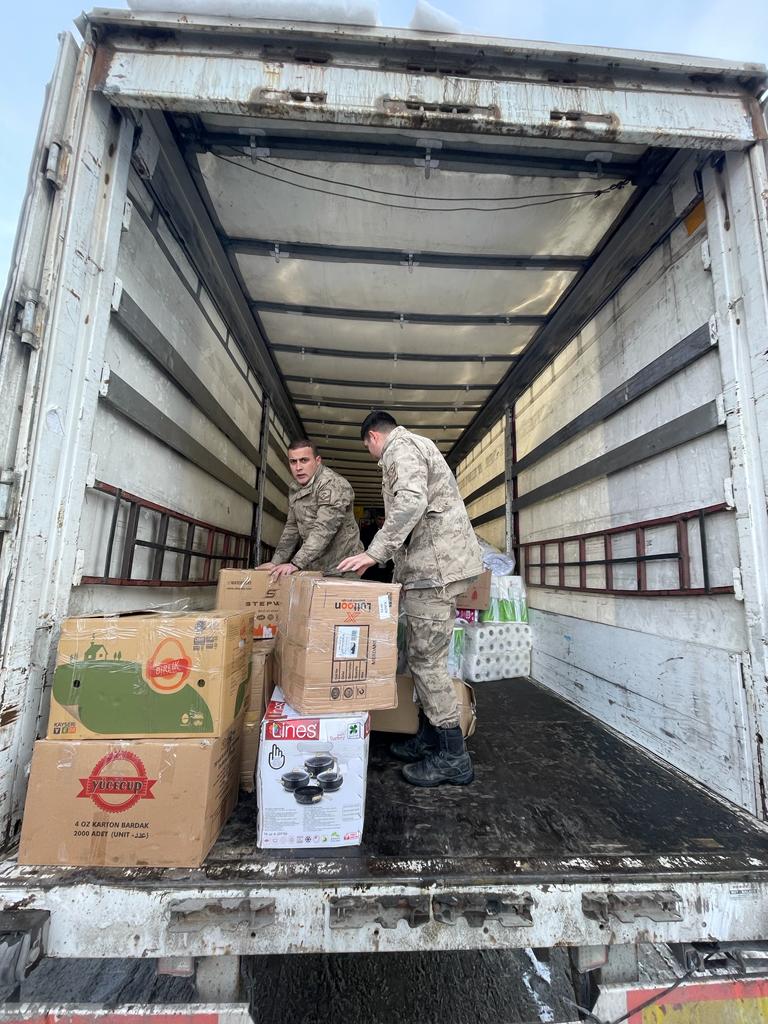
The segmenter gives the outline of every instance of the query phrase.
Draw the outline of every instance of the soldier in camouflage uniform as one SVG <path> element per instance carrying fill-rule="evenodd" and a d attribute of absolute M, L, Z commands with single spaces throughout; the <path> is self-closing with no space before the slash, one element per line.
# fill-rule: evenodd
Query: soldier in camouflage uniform
<path fill-rule="evenodd" d="M 482 571 L 481 554 L 453 474 L 433 441 L 400 427 L 388 413 L 375 411 L 366 418 L 360 432 L 368 452 L 380 461 L 386 520 L 365 553 L 342 561 L 338 569 L 359 571 L 394 558 L 394 581 L 402 583 L 406 628 L 406 654 L 422 709 L 419 732 L 405 742 L 392 744 L 392 754 L 408 763 L 403 770 L 406 779 L 416 785 L 433 786 L 444 783 L 467 784 L 473 780 L 473 769 L 459 724 L 458 704 L 447 664 L 455 617 L 456 599 Z"/>
<path fill-rule="evenodd" d="M 313 443 L 305 438 L 292 442 L 289 448 L 289 465 L 295 482 L 290 485 L 288 518 L 272 560 L 260 567 L 270 569 L 276 577 L 292 573 L 298 570 L 333 571 L 339 560 L 363 551 L 358 526 L 353 513 L 354 492 L 349 482 L 323 464 Z"/>

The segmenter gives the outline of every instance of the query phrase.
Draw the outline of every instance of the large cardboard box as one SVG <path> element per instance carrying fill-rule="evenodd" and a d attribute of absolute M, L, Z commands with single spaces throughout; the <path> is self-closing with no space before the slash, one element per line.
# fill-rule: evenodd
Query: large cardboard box
<path fill-rule="evenodd" d="M 250 610 L 253 615 L 253 632 L 254 640 L 267 640 L 276 638 L 278 626 L 278 602 L 277 583 L 273 581 L 269 570 L 251 569 L 253 570 L 222 569 L 219 574 L 216 601 L 216 608 Z"/>
<path fill-rule="evenodd" d="M 473 609 L 484 610 L 488 608 L 491 600 L 491 585 L 492 575 L 491 570 L 485 570 L 474 584 L 456 598 L 456 607 L 460 609 Z"/>
<path fill-rule="evenodd" d="M 19 861 L 22 865 L 196 867 L 202 863 L 236 804 L 241 725 L 238 719 L 221 738 L 209 739 L 111 741 L 93 740 L 64 742 L 45 740 L 36 742 L 22 829 Z"/>
<path fill-rule="evenodd" d="M 54 676 L 47 738 L 54 740 L 197 736 L 210 737 L 222 735 L 244 708 L 249 678 L 251 646 L 249 613 L 215 611 L 176 616 L 153 614 L 71 618 L 63 622 Z"/>
<path fill-rule="evenodd" d="M 255 774 L 260 738 L 261 724 L 274 687 L 272 679 L 272 654 L 259 650 L 260 642 L 254 642 L 254 651 L 251 661 L 251 672 L 248 708 L 244 717 L 240 762 L 240 788 L 249 794 L 255 790 Z"/>
<path fill-rule="evenodd" d="M 336 715 L 305 717 L 289 705 L 280 689 L 276 687 L 262 724 L 257 776 L 258 800 L 258 826 L 257 843 L 259 847 L 285 849 L 353 846 L 361 843 L 364 822 L 369 735 L 369 717 L 367 712 L 340 712 Z"/>
<path fill-rule="evenodd" d="M 399 585 L 335 578 L 326 578 L 313 574 L 296 573 L 281 580 L 279 593 L 280 613 L 278 640 L 275 657 L 275 677 L 290 705 L 303 713 L 343 713 L 395 707 L 396 703 L 397 633 Z"/>
<path fill-rule="evenodd" d="M 371 712 L 371 731 L 405 734 L 415 734 L 418 730 L 418 709 L 413 678 L 409 675 L 398 675 L 397 682 L 398 705 L 395 709 Z M 476 726 L 476 705 L 474 689 L 463 680 L 457 678 L 453 680 L 459 703 L 460 724 L 465 737 L 470 737 L 474 734 Z"/>

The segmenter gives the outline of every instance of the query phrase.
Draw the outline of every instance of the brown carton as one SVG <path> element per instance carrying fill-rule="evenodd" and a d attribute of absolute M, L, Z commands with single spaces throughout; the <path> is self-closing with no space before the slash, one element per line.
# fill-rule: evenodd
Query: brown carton
<path fill-rule="evenodd" d="M 260 740 L 260 729 L 262 720 L 273 691 L 273 659 L 271 653 L 259 651 L 262 642 L 254 641 L 254 651 L 251 661 L 251 673 L 248 709 L 244 717 L 240 763 L 240 788 L 249 793 L 255 790 L 255 772 Z"/>
<path fill-rule="evenodd" d="M 414 700 L 414 681 L 410 675 L 397 675 L 398 704 L 396 708 L 389 710 L 375 711 L 371 713 L 371 730 L 375 731 L 404 734 L 415 734 L 418 730 L 418 705 Z M 461 679 L 455 678 L 453 681 L 459 703 L 460 722 L 464 736 L 469 737 L 474 734 L 476 726 L 476 709 L 475 694 L 473 688 Z"/>
<path fill-rule="evenodd" d="M 274 688 L 273 677 L 273 654 L 259 649 L 258 645 L 254 643 L 251 658 L 251 667 L 247 700 L 247 711 L 261 713 L 265 709 Z"/>
<path fill-rule="evenodd" d="M 491 584 L 492 574 L 490 570 L 485 570 L 474 584 L 456 598 L 456 607 L 460 609 L 471 609 L 484 610 L 489 607 L 491 598 Z"/>
<path fill-rule="evenodd" d="M 47 738 L 56 740 L 161 737 L 212 737 L 222 735 L 244 708 L 248 684 L 251 647 L 249 613 L 215 611 L 176 616 L 153 614 L 70 618 L 62 626 L 53 685 Z"/>
<path fill-rule="evenodd" d="M 399 586 L 341 578 L 326 578 L 313 574 L 297 573 L 282 579 L 279 592 L 280 610 L 278 641 L 275 656 L 275 678 L 290 705 L 303 714 L 317 713 L 346 714 L 351 712 L 394 707 L 396 703 L 397 629 Z"/>
<path fill-rule="evenodd" d="M 45 740 L 36 742 L 23 821 L 19 857 L 20 864 L 82 866 L 199 867 L 236 804 L 242 723 L 238 720 L 218 739 L 108 741 L 94 740 L 65 742 Z"/>
<path fill-rule="evenodd" d="M 241 609 L 251 611 L 254 617 L 254 640 L 272 640 L 277 635 L 278 621 L 278 606 L 277 583 L 272 580 L 269 570 L 251 569 L 253 570 L 222 569 L 219 574 L 215 607 L 223 609 Z"/>

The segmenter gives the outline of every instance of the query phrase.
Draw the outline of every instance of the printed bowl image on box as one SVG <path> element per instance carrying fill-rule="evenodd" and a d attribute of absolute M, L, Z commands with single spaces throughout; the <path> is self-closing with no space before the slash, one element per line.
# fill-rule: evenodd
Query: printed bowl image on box
<path fill-rule="evenodd" d="M 66 739 L 221 736 L 245 707 L 250 670 L 251 626 L 249 613 L 213 611 L 181 616 L 154 614 L 72 618 L 63 622 L 54 673 L 48 739 Z"/>
<path fill-rule="evenodd" d="M 341 712 L 337 715 L 307 716 L 300 714 L 287 703 L 281 689 L 276 687 L 262 723 L 257 776 L 258 802 L 258 822 L 257 843 L 259 847 L 284 849 L 353 846 L 361 843 L 364 821 L 369 734 L 369 715 L 364 712 Z"/>

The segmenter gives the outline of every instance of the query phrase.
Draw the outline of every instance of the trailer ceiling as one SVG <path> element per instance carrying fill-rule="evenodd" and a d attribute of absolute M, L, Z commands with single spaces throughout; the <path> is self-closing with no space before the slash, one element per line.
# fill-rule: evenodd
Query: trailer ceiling
<path fill-rule="evenodd" d="M 658 200 L 680 147 L 711 149 L 748 145 L 755 135 L 754 96 L 764 68 L 688 58 L 403 33 L 308 26 L 96 11 L 89 18 L 106 42 L 96 84 L 123 105 L 162 109 L 228 261 L 294 408 L 332 465 L 349 475 L 361 495 L 375 494 L 379 470 L 359 452 L 359 423 L 373 406 L 388 408 L 406 425 L 425 431 L 456 459 L 503 410 L 503 402 L 527 383 L 616 284 L 615 278 L 686 213 Z M 617 248 L 620 230 L 629 239 Z"/>

